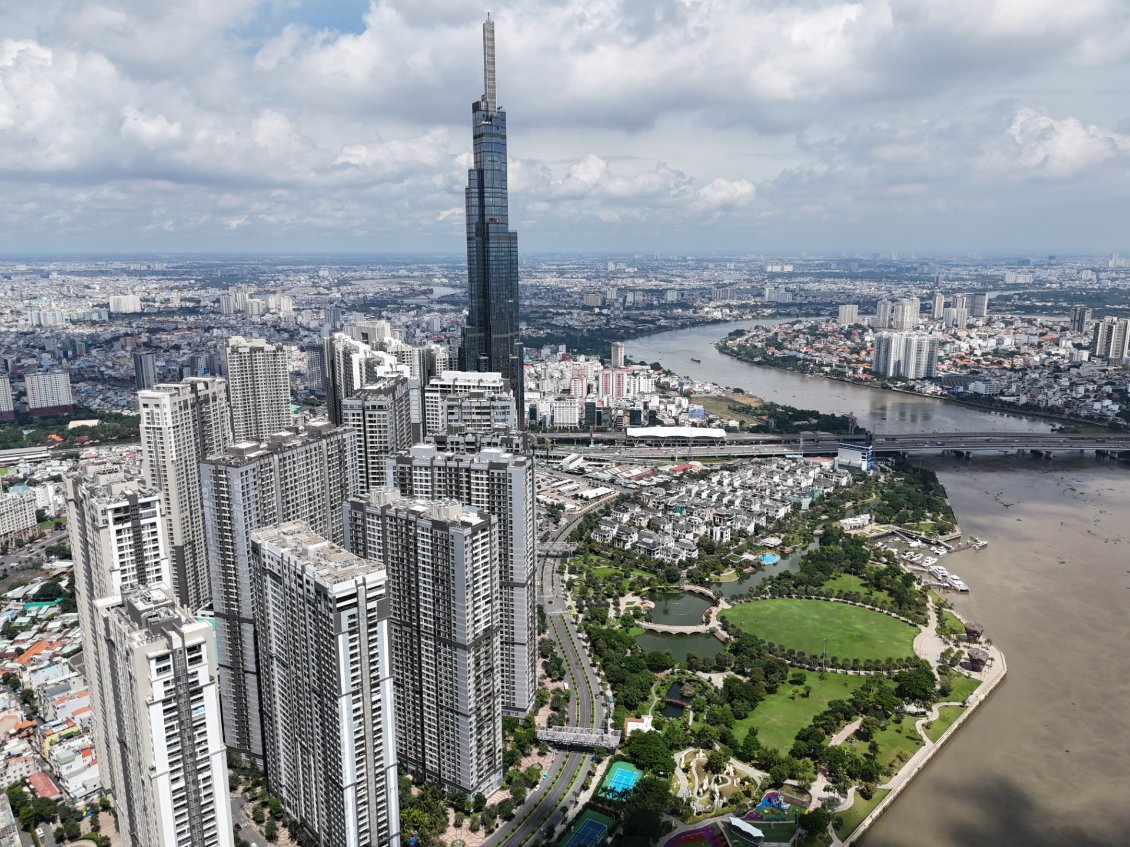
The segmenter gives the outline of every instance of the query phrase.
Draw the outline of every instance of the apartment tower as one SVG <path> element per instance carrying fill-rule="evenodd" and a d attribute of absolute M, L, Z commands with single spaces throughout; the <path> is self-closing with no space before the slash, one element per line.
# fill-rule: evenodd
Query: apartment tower
<path fill-rule="evenodd" d="M 271 344 L 262 339 L 251 339 L 235 336 L 227 340 L 225 371 L 228 381 L 233 441 L 264 441 L 270 434 L 283 430 L 292 423 L 288 365 L 290 356 L 284 346 Z"/>
<path fill-rule="evenodd" d="M 356 433 L 351 429 L 317 421 L 300 430 L 275 433 L 268 441 L 235 443 L 221 455 L 204 459 L 200 467 L 210 579 L 221 673 L 223 722 L 226 744 L 238 752 L 262 761 L 263 749 L 253 611 L 250 535 L 254 530 L 300 519 L 325 538 L 339 544 L 343 540 L 342 505 L 350 493 L 357 491 Z"/>
<path fill-rule="evenodd" d="M 399 763 L 407 770 L 451 788 L 488 794 L 501 783 L 502 771 L 502 707 L 498 596 L 498 523 L 495 517 L 452 501 L 411 500 L 388 488 L 350 499 L 346 521 L 349 550 L 387 570 L 391 610 L 393 686 Z"/>
<path fill-rule="evenodd" d="M 389 484 L 406 497 L 433 500 L 454 500 L 494 516 L 498 523 L 498 600 L 500 641 L 502 705 L 505 715 L 525 716 L 533 704 L 537 682 L 536 563 L 536 496 L 533 454 L 524 449 L 522 436 L 496 439 L 447 437 L 444 450 L 434 445 L 419 445 L 388 460 Z"/>
<path fill-rule="evenodd" d="M 302 522 L 288 522 L 278 527 L 259 529 L 251 535 L 255 617 L 259 654 L 266 764 L 272 792 L 280 798 L 289 814 L 305 823 L 324 847 L 385 847 L 399 844 L 399 811 L 387 579 L 383 566 L 357 557 L 324 539 Z"/>
<path fill-rule="evenodd" d="M 234 844 L 224 742 L 221 731 L 214 632 L 208 622 L 196 620 L 188 611 L 177 606 L 166 587 L 138 587 L 122 596 L 98 600 L 97 630 L 83 641 L 94 646 L 103 676 L 94 706 L 106 728 L 106 740 L 114 748 L 109 782 L 117 802 L 118 834 L 123 847 L 229 847 Z M 105 760 L 105 745 L 98 752 Z"/>
<path fill-rule="evenodd" d="M 193 610 L 210 602 L 211 592 L 209 581 L 199 469 L 200 460 L 223 452 L 231 443 L 230 416 L 226 386 L 223 378 L 189 378 L 179 383 L 157 385 L 150 390 L 138 392 L 139 423 L 145 477 L 149 485 L 161 492 L 172 557 L 173 589 L 178 602 Z"/>

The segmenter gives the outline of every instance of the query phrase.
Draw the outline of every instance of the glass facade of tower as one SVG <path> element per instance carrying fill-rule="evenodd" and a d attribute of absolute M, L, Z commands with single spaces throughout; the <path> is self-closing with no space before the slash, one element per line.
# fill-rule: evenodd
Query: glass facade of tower
<path fill-rule="evenodd" d="M 524 427 L 523 353 L 519 333 L 519 320 L 517 234 L 508 229 L 506 114 L 492 100 L 493 80 L 489 80 L 487 94 L 472 105 L 474 167 L 469 171 L 466 198 L 469 312 L 460 350 L 460 366 L 462 370 L 499 372 L 508 380 L 515 397 L 520 424 Z M 491 31 L 487 46 L 488 70 L 493 62 L 493 22 L 487 21 Z"/>

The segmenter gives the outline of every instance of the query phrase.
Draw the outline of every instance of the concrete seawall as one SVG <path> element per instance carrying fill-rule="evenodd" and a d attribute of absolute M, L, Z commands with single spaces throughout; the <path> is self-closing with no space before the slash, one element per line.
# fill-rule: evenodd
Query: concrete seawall
<path fill-rule="evenodd" d="M 956 732 L 979 708 L 1005 678 L 1007 674 L 1007 666 L 1003 651 L 998 651 L 1000 671 L 990 679 L 985 681 L 966 701 L 966 705 L 961 713 L 936 742 L 925 747 L 913 756 L 896 776 L 899 781 L 870 813 L 841 843 L 845 847 L 854 844 L 861 838 L 913 780 L 929 763 L 935 755 Z"/>

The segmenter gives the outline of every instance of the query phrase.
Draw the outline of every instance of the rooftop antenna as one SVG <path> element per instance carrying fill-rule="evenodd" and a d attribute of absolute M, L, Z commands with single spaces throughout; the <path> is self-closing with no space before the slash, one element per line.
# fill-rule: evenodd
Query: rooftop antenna
<path fill-rule="evenodd" d="M 496 77 L 494 24 L 488 11 L 486 20 L 483 25 L 484 69 L 485 73 L 485 90 L 483 98 L 487 112 L 495 112 L 497 101 L 496 92 Z"/>

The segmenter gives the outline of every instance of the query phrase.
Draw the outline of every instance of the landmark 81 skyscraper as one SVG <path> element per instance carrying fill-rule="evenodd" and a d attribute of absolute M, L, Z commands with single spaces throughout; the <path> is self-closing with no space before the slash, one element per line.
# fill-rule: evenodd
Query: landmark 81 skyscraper
<path fill-rule="evenodd" d="M 520 424 L 525 421 L 523 377 L 523 350 L 519 334 L 519 321 L 517 233 L 509 230 L 508 215 L 506 114 L 497 105 L 495 76 L 494 23 L 488 16 L 483 26 L 485 77 L 485 93 L 472 105 L 474 167 L 469 170 L 466 201 L 469 312 L 460 348 L 460 368 L 465 371 L 498 372 L 508 381 L 515 398 Z"/>

